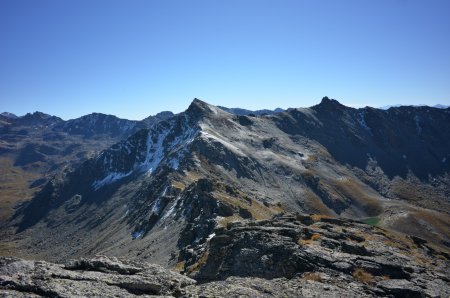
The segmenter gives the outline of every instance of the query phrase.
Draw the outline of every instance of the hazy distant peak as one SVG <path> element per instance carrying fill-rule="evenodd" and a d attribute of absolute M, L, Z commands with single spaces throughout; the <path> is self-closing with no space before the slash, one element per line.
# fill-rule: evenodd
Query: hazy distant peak
<path fill-rule="evenodd" d="M 217 107 L 227 112 L 240 116 L 244 116 L 253 114 L 256 115 L 265 115 L 263 114 L 271 115 L 285 111 L 285 110 L 281 108 L 277 108 L 274 110 L 265 109 L 259 110 L 251 110 L 240 108 L 229 108 L 221 106 Z"/>
<path fill-rule="evenodd" d="M 62 119 L 56 116 L 47 114 L 39 111 L 37 111 L 33 113 L 28 113 L 24 116 L 17 118 L 26 121 L 36 121 L 41 122 L 39 121 L 49 122 L 47 121 L 54 122 L 59 122 L 63 121 Z"/>
<path fill-rule="evenodd" d="M 175 115 L 170 111 L 163 111 L 161 112 L 160 112 L 155 115 L 151 115 L 147 117 L 140 121 L 144 126 L 145 127 L 150 127 L 160 121 L 165 120 Z"/>
<path fill-rule="evenodd" d="M 442 109 L 446 109 L 450 107 L 449 105 L 435 104 L 437 105 L 431 106 L 430 106 L 422 104 L 416 105 L 400 104 L 397 104 L 393 105 L 388 105 L 380 107 L 379 107 L 380 109 L 387 110 L 391 108 L 405 107 L 430 107 Z"/>
<path fill-rule="evenodd" d="M 111 115 L 97 112 L 93 112 L 93 113 L 88 114 L 75 119 L 89 118 L 106 117 L 110 117 L 119 118 L 114 115 Z"/>
<path fill-rule="evenodd" d="M 34 118 L 47 119 L 52 117 L 54 116 L 38 111 L 33 112 L 35 113 L 28 113 L 24 116 L 22 117 L 27 118 Z"/>
<path fill-rule="evenodd" d="M 18 116 L 12 113 L 8 112 L 2 112 L 0 115 L 7 118 L 13 119 L 17 119 L 18 117 Z"/>
<path fill-rule="evenodd" d="M 161 117 L 166 118 L 170 117 L 174 115 L 173 112 L 169 111 L 163 111 L 158 113 L 153 117 Z"/>

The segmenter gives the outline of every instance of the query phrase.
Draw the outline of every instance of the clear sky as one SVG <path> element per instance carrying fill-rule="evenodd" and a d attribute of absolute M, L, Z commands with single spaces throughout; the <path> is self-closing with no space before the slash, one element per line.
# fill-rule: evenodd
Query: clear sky
<path fill-rule="evenodd" d="M 382 106 L 392 104 L 450 104 L 450 0 L 271 0 L 144 0 L 123 1 L 107 0 L 0 0 L 0 111 L 9 111 L 19 115 L 37 110 L 69 119 L 93 112 L 103 112 L 131 119 L 140 119 L 163 110 L 183 111 L 195 96 L 212 104 L 249 109 L 301 107 L 316 105 L 325 94 L 351 106 Z"/>

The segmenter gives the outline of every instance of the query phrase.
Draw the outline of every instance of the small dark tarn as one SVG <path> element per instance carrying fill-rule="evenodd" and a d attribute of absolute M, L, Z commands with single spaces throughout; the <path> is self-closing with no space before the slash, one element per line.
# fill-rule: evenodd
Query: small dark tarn
<path fill-rule="evenodd" d="M 371 217 L 363 219 L 361 221 L 366 224 L 373 226 L 378 226 L 381 219 L 378 217 Z"/>

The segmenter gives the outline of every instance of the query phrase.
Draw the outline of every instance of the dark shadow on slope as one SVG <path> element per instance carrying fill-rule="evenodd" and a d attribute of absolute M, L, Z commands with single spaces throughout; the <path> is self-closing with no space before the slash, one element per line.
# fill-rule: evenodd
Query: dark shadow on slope
<path fill-rule="evenodd" d="M 343 164 L 365 169 L 370 158 L 374 159 L 380 167 L 391 179 L 396 176 L 406 177 L 409 172 L 424 180 L 430 175 L 441 175 L 450 171 L 450 155 L 447 159 L 450 143 L 450 109 L 445 110 L 426 107 L 410 107 L 392 108 L 387 111 L 372 108 L 356 109 L 346 107 L 334 100 L 324 98 L 320 104 L 309 109 L 291 109 L 272 118 L 280 129 L 293 136 L 301 135 L 317 141 L 325 147 L 336 160 Z"/>
<path fill-rule="evenodd" d="M 66 206 L 64 213 L 71 213 L 76 212 L 73 209 L 81 208 L 84 204 L 99 204 L 111 197 L 114 192 L 120 187 L 121 183 L 112 183 L 96 191 L 93 189 L 92 184 L 95 169 L 93 160 L 88 160 L 79 168 L 75 171 L 70 173 L 63 180 L 53 180 L 47 183 L 41 191 L 29 202 L 22 205 L 16 212 L 11 222 L 17 222 L 17 234 L 33 226 L 47 217 L 51 211 L 57 209 L 70 200 L 79 196 L 80 199 L 76 206 Z M 133 177 L 126 177 L 120 181 L 124 182 Z"/>

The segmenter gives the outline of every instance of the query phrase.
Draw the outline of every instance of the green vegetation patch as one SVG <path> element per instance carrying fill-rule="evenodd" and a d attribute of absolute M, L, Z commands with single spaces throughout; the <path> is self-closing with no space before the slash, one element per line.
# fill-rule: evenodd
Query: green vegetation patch
<path fill-rule="evenodd" d="M 370 217 L 368 218 L 362 219 L 361 221 L 366 224 L 373 226 L 378 226 L 379 223 L 381 219 L 378 217 Z"/>

